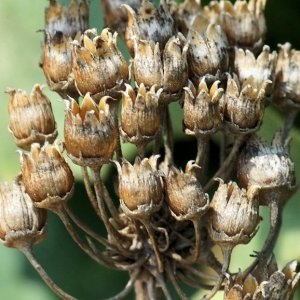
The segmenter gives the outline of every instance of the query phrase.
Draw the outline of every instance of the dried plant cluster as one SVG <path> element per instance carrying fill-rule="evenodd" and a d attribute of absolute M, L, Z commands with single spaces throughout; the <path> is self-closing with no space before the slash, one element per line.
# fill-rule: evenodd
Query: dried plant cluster
<path fill-rule="evenodd" d="M 98 33 L 96 29 L 89 29 L 89 2 L 72 0 L 69 6 L 62 6 L 54 0 L 50 0 L 46 12 L 41 64 L 49 88 L 65 100 L 64 141 L 57 139 L 57 129 L 50 101 L 43 92 L 44 85 L 35 84 L 30 95 L 21 90 L 9 88 L 9 129 L 20 151 L 21 172 L 12 184 L 0 183 L 0 238 L 5 246 L 17 248 L 24 253 L 51 289 L 62 299 L 76 299 L 55 284 L 32 255 L 32 246 L 44 238 L 48 210 L 57 214 L 78 246 L 97 263 L 108 268 L 128 271 L 130 279 L 124 290 L 110 299 L 122 299 L 134 288 L 136 299 L 172 299 L 172 293 L 181 299 L 188 299 L 183 286 L 208 290 L 203 299 L 212 299 L 218 290 L 224 289 L 224 299 L 292 299 L 300 274 L 296 272 L 297 262 L 293 261 L 280 271 L 272 253 L 280 231 L 284 206 L 296 189 L 294 164 L 289 154 L 289 133 L 300 106 L 300 53 L 288 43 L 280 46 L 278 53 L 265 45 L 266 25 L 264 14 L 266 0 L 212 1 L 205 7 L 196 0 L 186 0 L 182 3 L 163 0 L 158 6 L 147 0 L 102 0 L 107 28 Z M 252 264 L 234 274 L 229 270 L 232 251 L 235 246 L 249 243 L 258 230 L 260 206 L 270 207 L 270 231 L 262 249 L 254 255 Z M 197 143 L 194 160 L 188 161 L 184 170 L 176 165 L 169 107 L 170 102 L 178 102 L 182 108 L 184 134 L 195 136 Z M 82 222 L 69 207 L 68 202 L 76 191 L 70 161 L 80 166 L 88 200 L 108 233 L 104 236 Z M 282 130 L 275 131 L 271 145 L 258 135 L 266 105 L 275 105 L 283 111 L 286 120 Z M 102 179 L 101 170 L 105 164 L 113 164 L 118 177 L 111 182 L 119 201 L 114 201 Z M 220 141 L 219 166 L 213 173 L 209 147 L 211 139 L 217 136 Z M 122 153 L 122 142 L 134 144 L 138 154 L 132 163 Z M 131 57 L 128 63 L 117 43 L 117 34 L 125 41 Z M 219 247 L 223 256 L 217 256 L 214 250 Z"/>

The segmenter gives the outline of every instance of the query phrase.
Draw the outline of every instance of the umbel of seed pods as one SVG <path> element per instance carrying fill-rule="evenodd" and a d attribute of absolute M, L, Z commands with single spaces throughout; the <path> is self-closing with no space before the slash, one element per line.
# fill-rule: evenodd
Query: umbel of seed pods
<path fill-rule="evenodd" d="M 99 35 L 96 29 L 89 29 L 89 2 L 72 0 L 69 6 L 62 6 L 54 0 L 50 0 L 45 13 L 44 40 L 40 65 L 45 75 L 48 87 L 62 97 L 66 102 L 63 141 L 57 140 L 56 124 L 49 99 L 43 92 L 44 86 L 36 84 L 29 96 L 25 91 L 9 88 L 9 128 L 20 151 L 21 172 L 12 185 L 6 183 L 0 184 L 0 238 L 4 245 L 22 250 L 50 288 L 63 299 L 75 299 L 55 284 L 35 259 L 30 248 L 45 237 L 46 210 L 57 213 L 76 244 L 97 263 L 106 267 L 128 271 L 130 279 L 124 290 L 112 299 L 124 298 L 133 288 L 137 299 L 156 299 L 161 292 L 168 299 L 173 299 L 166 282 L 170 281 L 180 299 L 188 299 L 180 285 L 210 289 L 204 299 L 211 299 L 219 289 L 224 289 L 224 299 L 292 299 L 300 275 L 296 271 L 296 260 L 280 271 L 272 254 L 281 226 L 284 205 L 296 189 L 294 166 L 289 154 L 289 132 L 300 107 L 300 53 L 287 43 L 281 46 L 278 54 L 265 45 L 266 24 L 264 16 L 266 0 L 213 1 L 203 8 L 198 1 L 186 0 L 182 3 L 162 0 L 158 6 L 147 0 L 102 0 L 106 26 Z M 230 273 L 229 267 L 233 248 L 238 244 L 248 244 L 257 231 L 260 220 L 259 208 L 262 204 L 270 208 L 270 231 L 265 243 L 250 266 L 236 273 Z M 72 162 L 80 166 L 88 200 L 107 231 L 107 236 L 102 236 L 82 222 L 67 205 L 74 192 L 74 177 L 63 150 Z M 195 161 L 187 161 L 184 172 L 175 162 L 169 104 L 176 101 L 182 106 L 183 131 L 197 139 Z M 274 104 L 282 110 L 286 118 L 282 132 L 277 130 L 271 145 L 257 134 L 263 119 L 265 106 Z M 117 177 L 113 183 L 120 205 L 115 203 L 102 180 L 101 171 L 104 164 L 111 164 L 116 167 Z M 209 175 L 212 166 L 209 155 L 210 140 L 216 133 L 221 136 L 220 153 L 220 165 L 213 176 Z M 121 141 L 134 144 L 138 154 L 132 163 L 123 156 Z M 129 64 L 118 47 L 117 38 L 118 34 L 124 39 L 131 57 Z M 213 250 L 216 245 L 221 248 L 223 257 L 216 257 Z M 214 270 L 215 276 L 199 271 L 199 267 Z M 234 144 L 228 154 L 226 149 L 230 142 Z M 82 231 L 87 238 L 82 239 L 77 230 Z M 214 188 L 216 180 L 220 186 Z"/>

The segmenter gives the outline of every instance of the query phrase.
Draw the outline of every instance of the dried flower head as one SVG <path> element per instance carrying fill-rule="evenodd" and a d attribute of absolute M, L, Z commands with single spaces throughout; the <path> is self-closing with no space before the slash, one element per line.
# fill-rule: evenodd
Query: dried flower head
<path fill-rule="evenodd" d="M 160 129 L 162 116 L 162 108 L 159 102 L 160 96 L 162 89 L 156 91 L 156 87 L 152 86 L 148 92 L 143 83 L 138 88 L 136 93 L 130 85 L 126 84 L 126 90 L 122 94 L 121 124 L 120 130 L 123 137 L 128 141 L 137 145 L 143 144 L 154 138 Z"/>
<path fill-rule="evenodd" d="M 69 6 L 65 6 L 58 4 L 56 0 L 50 0 L 50 6 L 45 9 L 45 31 L 53 37 L 57 31 L 62 32 L 65 36 L 69 36 L 74 38 L 77 32 L 84 32 L 88 28 L 89 18 L 89 8 L 88 1 L 83 0 L 78 4 L 78 0 L 72 0 Z"/>
<path fill-rule="evenodd" d="M 74 177 L 70 168 L 56 146 L 48 144 L 42 147 L 38 144 L 32 144 L 30 154 L 22 153 L 20 155 L 22 174 L 22 180 L 27 194 L 31 197 L 32 201 L 37 202 L 38 207 L 46 208 L 50 208 L 49 205 L 54 206 L 63 200 L 68 200 L 72 195 L 74 184 Z"/>
<path fill-rule="evenodd" d="M 280 49 L 278 57 L 275 74 L 275 82 L 273 98 L 274 103 L 280 107 L 284 110 L 299 110 L 300 108 L 300 51 L 293 49 L 290 43 L 285 43 L 284 45 L 280 45 Z"/>
<path fill-rule="evenodd" d="M 56 123 L 53 115 L 51 103 L 47 96 L 42 92 L 42 88 L 39 84 L 35 84 L 29 96 L 25 91 L 19 89 L 17 90 L 9 88 L 6 91 L 10 96 L 8 107 L 9 117 L 9 128 L 14 138 L 16 145 L 21 148 L 26 150 L 30 149 L 30 145 L 33 143 L 38 143 L 42 144 L 46 142 L 52 143 L 55 139 L 57 135 Z"/>
<path fill-rule="evenodd" d="M 60 31 L 56 31 L 52 37 L 49 33 L 45 32 L 45 37 L 43 47 L 43 53 L 42 60 L 40 64 L 42 68 L 46 78 L 48 84 L 52 91 L 56 91 L 63 98 L 71 97 L 78 98 L 78 93 L 76 89 L 72 72 L 72 44 L 71 46 L 72 39 L 66 36 Z"/>
<path fill-rule="evenodd" d="M 148 0 L 143 0 L 138 12 L 137 14 L 129 5 L 125 4 L 123 5 L 126 9 L 128 17 L 128 23 L 126 29 L 125 37 L 125 41 L 129 50 L 132 56 L 134 56 L 135 47 L 134 45 L 135 41 L 140 40 L 154 41 L 154 44 L 158 43 L 162 50 L 165 46 L 170 37 L 176 34 L 176 29 L 174 21 L 169 12 L 167 2 L 164 0 L 161 1 L 158 9 L 153 3 Z"/>
<path fill-rule="evenodd" d="M 241 281 L 240 274 L 233 280 L 229 281 L 228 282 L 225 288 L 224 300 L 244 300 L 248 299 L 257 300 L 263 300 L 272 299 L 276 300 L 287 299 L 293 299 L 293 295 L 300 278 L 300 273 L 296 273 L 297 261 L 294 260 L 288 263 L 282 270 L 278 270 L 276 262 L 273 257 L 270 262 L 264 269 L 260 268 L 256 269 L 246 277 L 244 281 Z"/>
<path fill-rule="evenodd" d="M 139 218 L 150 217 L 148 216 L 158 210 L 161 206 L 163 198 L 163 186 L 160 173 L 157 169 L 157 162 L 158 156 L 152 156 L 148 158 L 141 159 L 137 157 L 133 165 L 132 165 L 127 161 L 123 159 L 122 163 L 115 162 L 118 171 L 119 183 L 118 187 L 120 199 L 121 208 L 125 213 L 131 217 Z"/>
<path fill-rule="evenodd" d="M 19 178 L 16 178 L 12 185 L 5 183 L 0 183 L 0 241 L 6 246 L 21 249 L 39 242 L 42 241 L 45 235 L 45 227 L 47 216 L 47 214 L 45 210 L 35 207 L 30 197 L 26 194 Z"/>
<path fill-rule="evenodd" d="M 200 167 L 193 162 L 194 161 L 189 161 L 186 166 L 185 172 L 181 171 L 172 165 L 168 174 L 165 178 L 165 183 L 166 199 L 171 212 L 174 217 L 178 220 L 191 220 L 196 218 L 200 220 L 200 217 L 206 213 L 209 207 L 209 198 L 208 194 L 204 193 L 201 185 L 196 176 L 197 169 Z"/>
<path fill-rule="evenodd" d="M 260 127 L 264 113 L 264 104 L 266 95 L 266 91 L 270 85 L 270 81 L 264 81 L 261 85 L 257 86 L 255 84 L 256 80 L 252 77 L 249 77 L 241 86 L 237 77 L 234 73 L 233 76 L 228 75 L 227 81 L 227 85 L 222 103 L 224 106 L 224 121 L 227 128 L 234 133 L 247 133 L 255 131 Z"/>
<path fill-rule="evenodd" d="M 152 41 L 142 40 L 138 40 L 135 45 L 135 50 L 134 59 L 132 60 L 133 64 L 134 79 L 139 85 L 143 83 L 146 87 L 150 87 L 156 84 L 158 88 L 162 87 L 165 93 L 173 94 L 181 92 L 183 87 L 187 84 L 188 78 L 188 74 L 187 55 L 188 45 L 183 35 L 179 34 L 176 36 L 172 36 L 167 42 L 162 51 L 159 44 Z"/>
<path fill-rule="evenodd" d="M 118 135 L 117 114 L 117 103 L 113 98 L 106 96 L 101 98 L 99 104 L 96 104 L 88 92 L 85 96 L 82 102 L 81 106 L 73 99 L 66 102 L 67 106 L 64 124 L 64 140 L 66 149 L 75 163 L 79 163 L 89 164 L 89 159 L 91 164 L 99 163 L 101 164 L 107 162 L 113 155 L 118 143 L 119 133 Z"/>
<path fill-rule="evenodd" d="M 183 122 L 185 129 L 185 133 L 190 135 L 209 134 L 214 132 L 222 125 L 222 121 L 223 117 L 220 108 L 219 101 L 223 95 L 223 89 L 219 87 L 220 81 L 214 81 L 210 88 L 206 81 L 206 77 L 203 77 L 200 82 L 197 90 L 191 82 L 190 82 L 188 87 L 185 88 L 185 95 L 183 105 Z"/>
<path fill-rule="evenodd" d="M 249 0 L 248 2 L 244 0 L 237 0 L 233 5 L 230 1 L 222 0 L 220 2 L 212 1 L 209 6 L 204 9 L 206 15 L 213 21 L 218 22 L 226 33 L 230 46 L 235 46 L 252 50 L 254 52 L 261 49 L 266 33 L 266 25 L 264 13 L 266 2 L 266 0 Z"/>
<path fill-rule="evenodd" d="M 277 194 L 282 205 L 289 198 L 295 189 L 295 177 L 294 164 L 290 157 L 288 149 L 288 143 L 283 143 L 280 130 L 274 136 L 271 146 L 264 140 L 254 135 L 250 138 L 248 140 L 244 148 L 241 152 L 238 159 L 237 173 L 240 185 L 246 188 L 247 186 L 256 185 L 260 186 L 260 204 L 268 204 L 275 195 Z"/>
<path fill-rule="evenodd" d="M 73 42 L 73 49 L 72 53 L 73 69 L 75 83 L 79 93 L 82 95 L 89 93 L 92 95 L 98 95 L 102 96 L 114 91 L 114 89 L 119 89 L 123 82 L 128 80 L 129 73 L 127 64 L 117 45 L 117 33 L 112 34 L 107 28 L 102 30 L 101 34 L 91 39 L 90 35 L 95 34 L 95 30 L 86 30 L 81 39 L 81 44 L 76 41 Z"/>
<path fill-rule="evenodd" d="M 208 230 L 211 238 L 217 245 L 226 246 L 228 245 L 232 247 L 238 244 L 244 244 L 248 243 L 256 232 L 258 223 L 260 219 L 259 215 L 258 188 L 255 186 L 250 186 L 247 190 L 239 188 L 237 184 L 231 181 L 227 184 L 219 179 L 220 183 L 218 188 L 213 197 L 210 206 L 208 224 Z"/>
<path fill-rule="evenodd" d="M 226 36 L 224 32 L 220 26 L 212 23 L 210 23 L 206 28 L 206 30 L 201 32 L 197 31 L 193 28 L 189 30 L 188 36 L 187 38 L 189 42 L 188 61 L 190 69 L 191 75 L 189 75 L 197 79 L 208 74 L 215 75 L 219 72 L 226 71 L 228 67 L 229 60 L 227 48 L 228 48 L 228 44 Z"/>
<path fill-rule="evenodd" d="M 261 86 L 264 82 L 268 81 L 269 83 L 266 91 L 268 95 L 271 94 L 271 86 L 274 81 L 275 75 L 275 70 L 277 59 L 277 54 L 274 50 L 271 54 L 270 51 L 270 47 L 265 45 L 261 53 L 256 58 L 254 54 L 249 49 L 244 50 L 240 48 L 234 48 L 235 52 L 234 59 L 234 71 L 237 75 L 241 84 L 242 84 L 246 81 L 251 77 L 253 78 L 254 82 L 254 86 Z"/>

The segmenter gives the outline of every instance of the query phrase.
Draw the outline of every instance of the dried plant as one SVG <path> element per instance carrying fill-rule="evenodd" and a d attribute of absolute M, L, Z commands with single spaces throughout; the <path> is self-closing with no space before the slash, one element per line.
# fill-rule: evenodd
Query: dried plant
<path fill-rule="evenodd" d="M 12 184 L 4 183 L 0 184 L 0 238 L 4 245 L 22 251 L 52 291 L 63 299 L 76 299 L 56 284 L 37 261 L 32 251 L 34 244 L 44 241 L 47 211 L 57 215 L 74 241 L 95 263 L 105 267 L 128 272 L 129 280 L 124 289 L 110 299 L 123 299 L 134 289 L 136 299 L 189 299 L 184 287 L 188 286 L 198 290 L 206 290 L 205 300 L 212 299 L 219 290 L 223 290 L 224 299 L 292 299 L 299 277 L 296 261 L 289 262 L 281 271 L 278 267 L 273 253 L 283 220 L 282 213 L 285 205 L 297 188 L 294 163 L 289 153 L 290 131 L 299 109 L 300 52 L 287 43 L 281 46 L 278 53 L 265 44 L 266 24 L 264 13 L 267 0 L 236 0 L 234 4 L 226 0 L 212 1 L 204 7 L 196 0 L 186 0 L 182 3 L 163 0 L 158 6 L 148 0 L 136 1 L 102 0 L 106 26 L 99 34 L 96 29 L 89 29 L 89 1 L 72 0 L 69 6 L 63 6 L 54 0 L 50 0 L 45 15 L 44 39 L 40 66 L 44 72 L 48 88 L 59 95 L 65 102 L 64 137 L 59 137 L 50 101 L 43 91 L 45 86 L 35 84 L 30 95 L 20 89 L 8 88 L 9 129 L 19 150 L 21 170 Z M 249 266 L 234 272 L 230 270 L 233 249 L 239 244 L 248 244 L 259 230 L 261 206 L 268 206 L 270 231 L 261 250 L 254 251 L 253 260 Z M 175 102 L 182 107 L 183 133 L 195 137 L 196 145 L 194 160 L 186 161 L 184 171 L 175 160 L 170 104 Z M 77 193 L 71 164 L 79 165 L 86 192 L 85 197 L 106 230 L 104 234 L 84 223 L 69 206 L 73 195 Z M 271 145 L 260 134 L 260 128 L 264 118 L 265 107 L 276 105 L 285 115 L 283 130 L 276 130 Z M 101 171 L 106 164 L 112 166 L 117 174 L 109 183 L 104 183 Z M 137 154 L 133 161 L 124 155 L 123 146 L 126 142 L 135 145 Z M 116 42 L 118 34 L 125 41 L 131 57 L 128 62 Z M 212 141 L 219 143 L 219 162 L 209 155 Z"/>

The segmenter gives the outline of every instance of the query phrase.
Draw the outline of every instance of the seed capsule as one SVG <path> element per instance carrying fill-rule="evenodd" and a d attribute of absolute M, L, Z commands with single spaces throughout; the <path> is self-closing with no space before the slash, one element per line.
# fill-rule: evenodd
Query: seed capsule
<path fill-rule="evenodd" d="M 76 85 L 78 92 L 82 95 L 89 93 L 92 95 L 107 95 L 108 92 L 119 89 L 124 81 L 127 81 L 129 73 L 127 64 L 122 54 L 117 46 L 117 33 L 112 34 L 108 29 L 103 29 L 100 35 L 91 40 L 88 36 L 95 32 L 88 30 L 82 37 L 82 42 L 80 45 L 78 42 L 74 41 L 73 45 L 72 58 L 73 71 Z"/>
<path fill-rule="evenodd" d="M 27 247 L 42 241 L 45 235 L 45 227 L 47 216 L 46 210 L 35 207 L 30 197 L 26 194 L 22 185 L 19 179 L 16 179 L 11 186 L 7 183 L 0 183 L 0 239 L 3 244 L 8 247 L 19 248 Z"/>
<path fill-rule="evenodd" d="M 183 105 L 183 121 L 185 129 L 185 133 L 192 135 L 207 134 L 215 132 L 222 124 L 223 117 L 221 113 L 219 102 L 223 94 L 223 89 L 218 87 L 220 82 L 216 81 L 212 84 L 210 88 L 207 84 L 205 76 L 203 77 L 200 82 L 197 90 L 190 81 L 189 87 L 185 88 L 185 95 Z"/>
<path fill-rule="evenodd" d="M 126 159 L 121 163 L 115 162 L 118 171 L 119 179 L 119 183 L 118 190 L 120 198 L 121 207 L 124 213 L 132 217 L 142 218 L 148 216 L 158 210 L 162 204 L 163 194 L 163 187 L 160 173 L 156 167 L 158 156 L 152 156 L 149 158 L 144 158 L 142 161 L 138 156 L 132 166 Z"/>
<path fill-rule="evenodd" d="M 158 10 L 155 5 L 148 0 L 143 0 L 138 12 L 137 14 L 129 5 L 124 4 L 123 7 L 125 7 L 128 17 L 128 22 L 125 34 L 125 41 L 131 55 L 134 56 L 135 47 L 134 44 L 136 40 L 140 40 L 153 41 L 155 45 L 158 42 L 160 47 L 161 51 L 165 46 L 170 37 L 176 34 L 176 29 L 174 21 L 169 12 L 167 4 L 165 0 L 161 0 Z"/>
<path fill-rule="evenodd" d="M 264 11 L 266 3 L 266 0 L 249 0 L 248 2 L 243 0 L 237 0 L 233 5 L 230 1 L 222 0 L 220 2 L 212 1 L 210 5 L 205 10 L 206 15 L 212 20 L 220 24 L 226 33 L 230 46 L 236 46 L 240 48 L 247 48 L 254 52 L 256 52 L 261 49 L 266 33 L 266 23 L 264 15 Z"/>
<path fill-rule="evenodd" d="M 137 145 L 145 143 L 154 138 L 154 137 L 158 132 L 161 125 L 162 109 L 159 104 L 159 100 L 162 89 L 155 91 L 156 87 L 154 85 L 148 92 L 142 83 L 138 88 L 136 93 L 131 86 L 126 84 L 126 90 L 122 94 L 121 126 L 120 130 L 123 137 L 128 141 Z"/>
<path fill-rule="evenodd" d="M 255 86 L 255 78 L 250 77 L 240 86 L 235 73 L 232 77 L 228 74 L 227 85 L 224 95 L 223 105 L 224 103 L 224 118 L 225 124 L 230 131 L 234 133 L 249 133 L 257 130 L 261 124 L 264 113 L 264 103 L 266 95 L 266 91 L 272 82 L 268 81 L 264 81 L 260 86 Z"/>
<path fill-rule="evenodd" d="M 42 87 L 37 84 L 33 88 L 31 93 L 29 96 L 24 90 L 7 89 L 6 91 L 10 96 L 8 107 L 9 117 L 9 129 L 13 136 L 17 146 L 25 150 L 29 150 L 32 143 L 38 143 L 42 145 L 46 142 L 52 143 L 55 139 L 57 135 L 56 123 L 54 117 L 50 101 L 42 91 Z"/>
<path fill-rule="evenodd" d="M 248 140 L 238 159 L 237 172 L 240 185 L 246 188 L 246 187 L 254 184 L 260 186 L 260 204 L 267 205 L 271 199 L 275 194 L 279 196 L 279 199 L 282 205 L 287 201 L 296 188 L 295 183 L 295 175 L 294 164 L 288 152 L 288 144 L 284 144 L 281 140 L 281 132 L 277 132 L 274 137 L 271 146 L 264 140 L 254 135 Z"/>
<path fill-rule="evenodd" d="M 276 77 L 275 82 L 273 98 L 274 103 L 284 110 L 291 111 L 300 110 L 300 51 L 293 49 L 290 43 L 286 43 L 280 46 L 280 49 L 277 62 L 275 74 Z"/>
<path fill-rule="evenodd" d="M 134 78 L 138 85 L 143 84 L 149 88 L 155 84 L 158 88 L 163 88 L 165 93 L 172 94 L 181 92 L 183 87 L 187 84 L 188 78 L 187 52 L 188 48 L 188 44 L 182 34 L 178 34 L 178 36 L 174 36 L 170 38 L 163 49 L 161 51 L 159 43 L 154 43 L 153 41 L 145 40 L 138 40 L 136 43 L 133 64 Z"/>
<path fill-rule="evenodd" d="M 88 93 L 84 98 L 81 106 L 73 99 L 67 102 L 67 107 L 64 124 L 64 140 L 67 152 L 70 154 L 74 162 L 80 164 L 80 160 L 83 159 L 84 163 L 104 163 L 111 159 L 118 144 L 117 108 L 117 102 L 113 99 L 107 96 L 101 98 L 99 104 L 96 104 Z"/>
<path fill-rule="evenodd" d="M 77 99 L 79 95 L 75 86 L 74 79 L 72 73 L 72 59 L 71 55 L 72 51 L 71 38 L 66 36 L 60 31 L 56 31 L 52 37 L 49 33 L 45 32 L 45 38 L 43 48 L 43 55 L 42 60 L 40 65 L 42 68 L 46 78 L 49 86 L 52 90 L 57 92 L 62 98 L 66 98 L 69 96 Z"/>
<path fill-rule="evenodd" d="M 77 0 L 72 0 L 69 7 L 58 4 L 56 0 L 50 0 L 50 6 L 45 9 L 45 31 L 53 37 L 57 31 L 61 32 L 66 36 L 74 38 L 77 32 L 84 32 L 88 28 L 89 18 L 89 8 L 88 1 L 83 0 L 78 4 Z"/>
<path fill-rule="evenodd" d="M 238 244 L 244 244 L 248 243 L 256 232 L 256 229 L 260 219 L 259 217 L 258 188 L 254 186 L 249 187 L 247 191 L 244 189 L 240 189 L 235 182 L 230 182 L 227 184 L 220 180 L 220 184 L 212 199 L 210 206 L 208 224 L 208 230 L 211 237 L 214 242 L 222 246 L 230 245 L 234 246 Z"/>
<path fill-rule="evenodd" d="M 60 202 L 63 199 L 69 199 L 72 194 L 74 183 L 74 177 L 70 168 L 60 153 L 56 146 L 48 144 L 41 148 L 39 144 L 32 144 L 30 154 L 21 153 L 20 157 L 22 172 L 22 181 L 23 181 L 26 193 L 30 196 L 33 201 L 40 203 L 40 207 L 47 208 L 48 202 L 52 205 L 57 204 L 52 201 L 47 201 L 52 198 Z"/>
<path fill-rule="evenodd" d="M 189 30 L 188 37 L 189 45 L 190 43 L 188 54 L 188 61 L 192 77 L 198 78 L 206 75 L 207 74 L 216 75 L 218 71 L 226 71 L 228 68 L 229 59 L 227 50 L 228 46 L 228 42 L 225 33 L 219 25 L 213 24 L 212 23 L 208 25 L 206 30 L 202 32 L 198 32 L 193 28 Z"/>
<path fill-rule="evenodd" d="M 165 179 L 165 189 L 167 197 L 166 198 L 167 202 L 172 214 L 176 219 L 181 220 L 191 220 L 196 218 L 198 219 L 205 214 L 209 207 L 209 196 L 203 192 L 202 187 L 200 183 L 197 179 L 195 172 L 199 167 L 191 161 L 189 161 L 186 166 L 185 172 L 183 172 L 174 167 L 171 167 L 169 173 Z"/>

